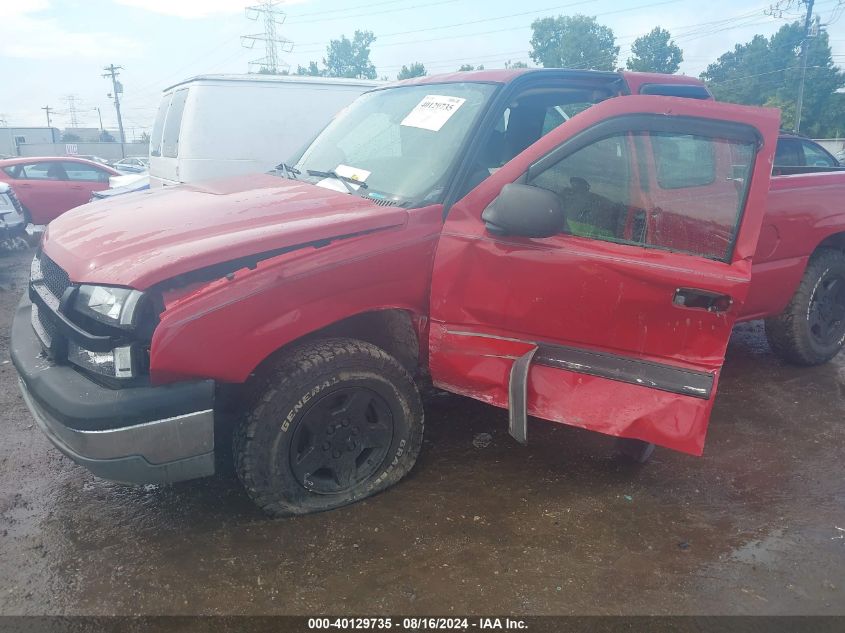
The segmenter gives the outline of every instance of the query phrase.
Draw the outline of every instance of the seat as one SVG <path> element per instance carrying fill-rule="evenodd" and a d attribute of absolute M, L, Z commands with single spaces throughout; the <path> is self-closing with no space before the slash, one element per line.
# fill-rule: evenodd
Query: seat
<path fill-rule="evenodd" d="M 67 180 L 67 176 L 65 171 L 60 165 L 56 163 L 52 163 L 48 168 L 47 172 L 47 176 L 49 179 L 62 180 Z"/>

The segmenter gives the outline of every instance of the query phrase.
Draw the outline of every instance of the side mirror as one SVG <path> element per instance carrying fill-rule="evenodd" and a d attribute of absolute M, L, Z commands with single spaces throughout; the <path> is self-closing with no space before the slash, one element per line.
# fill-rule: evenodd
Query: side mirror
<path fill-rule="evenodd" d="M 482 219 L 490 233 L 496 235 L 509 235 L 538 238 L 548 237 L 563 232 L 566 227 L 566 219 L 560 199 L 556 194 L 544 189 L 528 185 L 511 183 L 504 186 L 500 194 L 482 213 Z"/>

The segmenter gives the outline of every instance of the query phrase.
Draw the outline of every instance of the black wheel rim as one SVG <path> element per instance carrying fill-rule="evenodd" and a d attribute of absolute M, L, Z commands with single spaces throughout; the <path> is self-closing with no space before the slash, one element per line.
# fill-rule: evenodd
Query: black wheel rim
<path fill-rule="evenodd" d="M 822 345 L 829 346 L 839 343 L 845 335 L 845 278 L 838 275 L 824 276 L 815 288 L 808 311 L 808 318 L 810 330 L 815 340 Z"/>
<path fill-rule="evenodd" d="M 296 427 L 291 444 L 290 464 L 294 475 L 302 486 L 312 492 L 323 494 L 334 494 L 349 490 L 368 479 L 382 464 L 393 440 L 393 416 L 387 401 L 373 390 L 360 387 L 350 387 L 337 390 L 325 395 L 312 404 Z"/>

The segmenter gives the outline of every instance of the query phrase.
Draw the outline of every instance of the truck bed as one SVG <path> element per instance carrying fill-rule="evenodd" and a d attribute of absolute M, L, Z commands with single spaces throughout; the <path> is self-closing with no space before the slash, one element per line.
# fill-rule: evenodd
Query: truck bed
<path fill-rule="evenodd" d="M 767 209 L 754 260 L 751 288 L 740 319 L 745 321 L 776 315 L 783 311 L 798 286 L 810 256 L 821 245 L 845 247 L 845 169 L 827 170 L 772 176 Z"/>

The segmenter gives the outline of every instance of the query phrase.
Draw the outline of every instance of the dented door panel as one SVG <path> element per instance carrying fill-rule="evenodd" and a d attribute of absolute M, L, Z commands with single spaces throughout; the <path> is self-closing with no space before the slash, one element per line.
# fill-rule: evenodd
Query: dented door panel
<path fill-rule="evenodd" d="M 537 348 L 527 376 L 527 412 L 546 419 L 622 437 L 636 438 L 693 454 L 701 454 L 729 334 L 745 300 L 764 207 L 778 119 L 773 111 L 660 97 L 611 99 L 575 117 L 527 150 L 452 208 L 438 247 L 432 292 L 430 350 L 434 384 L 505 408 L 514 360 Z M 538 239 L 489 234 L 479 216 L 507 182 L 531 182 L 533 168 L 610 117 L 658 111 L 673 120 L 677 139 L 686 133 L 687 120 L 691 134 L 705 132 L 700 120 L 714 120 L 714 130 L 723 121 L 755 128 L 762 143 L 752 172 L 736 234 L 725 235 L 722 225 L 711 224 L 718 239 L 707 238 L 705 207 L 695 196 L 710 196 L 718 216 L 730 217 L 730 194 L 748 184 L 743 180 L 738 185 L 726 179 L 730 167 L 716 151 L 713 177 L 673 193 L 671 183 L 659 191 L 652 166 L 630 170 L 632 185 L 626 190 L 641 217 L 640 243 L 632 243 L 631 221 L 619 228 L 619 240 L 565 233 Z M 641 157 L 653 150 L 650 143 L 630 143 L 630 156 Z M 734 193 L 734 214 L 743 193 Z M 694 252 L 674 252 L 665 244 Z"/>
<path fill-rule="evenodd" d="M 713 404 L 713 398 L 679 397 L 674 393 L 627 382 L 615 381 L 585 373 L 585 367 L 560 368 L 542 364 L 536 353 L 527 383 L 528 413 L 539 418 L 621 437 L 640 439 L 698 456 L 703 450 L 707 423 Z M 482 334 L 465 330 L 450 330 L 441 324 L 432 323 L 431 328 L 432 374 L 438 387 L 503 408 L 509 408 L 508 392 L 510 371 L 514 361 L 535 346 L 533 341 L 511 339 L 493 334 Z M 715 392 L 718 383 L 719 371 L 709 374 L 712 378 L 711 392 Z"/>

